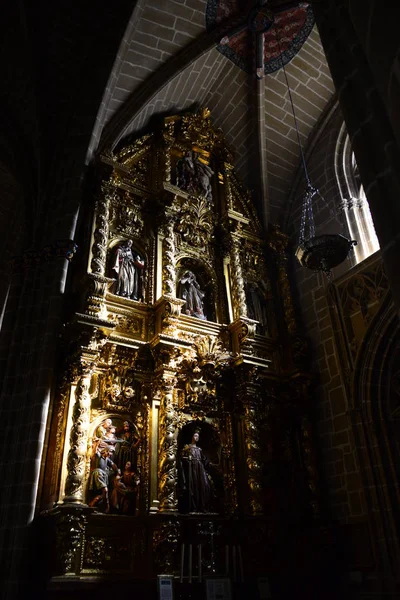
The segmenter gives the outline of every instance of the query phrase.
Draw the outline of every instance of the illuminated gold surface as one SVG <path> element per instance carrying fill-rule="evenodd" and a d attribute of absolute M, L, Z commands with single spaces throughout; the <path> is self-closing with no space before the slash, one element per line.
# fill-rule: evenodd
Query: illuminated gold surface
<path fill-rule="evenodd" d="M 177 480 L 178 437 L 183 428 L 196 422 L 209 427 L 215 444 L 216 468 L 222 483 L 218 507 L 220 516 L 245 514 L 254 518 L 264 514 L 262 468 L 269 456 L 265 446 L 275 422 L 279 430 L 277 449 L 289 460 L 295 460 L 289 451 L 288 436 L 292 434 L 292 413 L 284 408 L 279 422 L 277 404 L 289 405 L 290 394 L 279 393 L 288 384 L 299 398 L 307 397 L 307 377 L 302 366 L 302 385 L 298 380 L 295 352 L 306 354 L 296 330 L 296 323 L 287 270 L 287 237 L 275 227 L 267 237 L 263 232 L 249 193 L 243 189 L 234 171 L 232 154 L 219 130 L 214 129 L 208 108 L 191 114 L 167 117 L 160 135 L 146 135 L 115 154 L 109 152 L 101 158 L 101 178 L 93 220 L 88 269 L 81 282 L 81 298 L 74 318 L 66 329 L 66 338 L 72 349 L 60 387 L 54 421 L 55 441 L 49 460 L 49 496 L 64 496 L 65 504 L 52 513 L 58 532 L 58 548 L 61 573 L 96 574 L 112 571 L 117 560 L 128 573 L 135 561 L 141 566 L 147 561 L 144 546 L 151 539 L 157 569 L 178 570 L 173 553 L 177 548 L 180 527 L 178 515 Z M 137 516 L 128 518 L 132 542 L 125 540 L 120 515 L 101 514 L 86 508 L 94 431 L 105 418 L 128 420 L 134 424 L 141 440 L 137 452 L 141 480 Z M 129 239 L 145 263 L 143 302 L 114 295 L 114 277 L 111 267 L 117 246 Z M 173 183 L 176 160 L 192 149 L 213 168 L 212 198 L 182 190 Z M 177 297 L 177 285 L 184 269 L 191 268 L 202 279 L 209 319 L 203 321 L 181 312 L 186 300 Z M 256 285 L 263 281 L 268 315 L 268 331 L 261 336 L 256 320 L 249 318 L 247 286 Z M 310 427 L 306 415 L 302 422 L 301 440 L 310 489 L 317 498 Z M 280 338 L 278 331 L 290 332 L 290 343 Z M 271 264 L 279 279 L 271 281 Z M 146 518 L 160 519 L 151 525 Z"/>

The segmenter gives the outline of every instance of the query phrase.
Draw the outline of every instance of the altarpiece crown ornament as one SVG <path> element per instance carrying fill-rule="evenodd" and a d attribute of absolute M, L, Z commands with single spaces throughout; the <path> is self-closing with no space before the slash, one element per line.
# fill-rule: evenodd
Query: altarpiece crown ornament
<path fill-rule="evenodd" d="M 276 237 L 267 241 L 250 196 L 236 176 L 233 155 L 220 130 L 213 128 L 209 109 L 202 110 L 166 117 L 157 131 L 125 144 L 99 158 L 99 182 L 91 242 L 78 284 L 86 282 L 72 325 L 66 328 L 75 339 L 74 370 L 70 365 L 59 392 L 52 429 L 64 431 L 50 447 L 47 468 L 53 484 L 44 490 L 47 506 L 56 502 L 55 523 L 65 514 L 77 523 L 70 541 L 65 528 L 60 526 L 61 546 L 69 548 L 64 573 L 86 578 L 111 576 L 116 566 L 107 557 L 110 548 L 124 548 L 113 555 L 127 577 L 145 576 L 151 579 L 164 564 L 176 573 L 180 566 L 173 556 L 181 554 L 181 577 L 199 577 L 210 555 L 215 573 L 226 568 L 218 562 L 221 548 L 208 546 L 207 536 L 196 533 L 219 529 L 218 540 L 225 540 L 230 553 L 240 547 L 249 558 L 261 549 L 251 547 L 242 517 L 257 522 L 276 517 L 279 492 L 265 475 L 285 460 L 291 488 L 307 475 L 301 455 L 287 449 L 302 446 L 297 428 L 298 409 L 279 412 L 279 391 L 284 382 L 303 394 L 308 373 L 298 370 L 279 332 L 295 332 L 295 322 L 283 246 Z M 157 554 L 153 563 L 147 560 L 149 543 Z M 89 343 L 81 343 L 81 331 L 92 332 Z M 244 542 L 233 542 L 231 517 L 235 515 L 234 536 Z M 200 556 L 195 566 L 193 549 L 196 545 Z M 279 421 L 277 414 L 285 414 L 286 421 Z"/>

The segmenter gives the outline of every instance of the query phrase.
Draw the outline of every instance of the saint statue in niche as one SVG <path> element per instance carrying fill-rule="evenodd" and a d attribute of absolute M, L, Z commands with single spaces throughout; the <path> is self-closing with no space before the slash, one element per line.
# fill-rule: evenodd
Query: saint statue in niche
<path fill-rule="evenodd" d="M 192 271 L 186 270 L 179 281 L 177 296 L 186 301 L 182 308 L 182 313 L 204 320 L 208 320 L 204 313 L 203 299 L 206 294 L 201 290 L 194 274 Z"/>
<path fill-rule="evenodd" d="M 190 193 L 201 193 L 210 203 L 212 199 L 212 188 L 210 180 L 214 172 L 207 164 L 199 159 L 197 153 L 194 151 L 187 151 L 184 157 L 178 160 L 176 167 L 176 185 L 181 189 Z"/>
<path fill-rule="evenodd" d="M 200 435 L 200 429 L 196 428 L 193 434 L 191 443 L 184 446 L 180 452 L 178 458 L 178 493 L 180 500 L 180 512 L 199 512 L 201 513 L 210 512 L 212 503 L 212 490 L 211 481 L 207 472 L 208 467 L 210 463 L 205 456 L 201 448 L 197 446 Z"/>
<path fill-rule="evenodd" d="M 117 473 L 119 475 L 121 473 L 116 464 L 110 459 L 110 452 L 108 448 L 104 447 L 100 449 L 97 449 L 92 457 L 91 466 L 91 470 L 89 482 L 89 491 L 92 497 L 88 506 L 95 507 L 102 512 L 109 513 L 110 511 L 109 489 L 110 485 L 110 476 L 111 472 Z"/>
<path fill-rule="evenodd" d="M 90 475 L 89 480 L 89 506 L 94 507 L 101 512 L 135 516 L 140 479 L 137 467 L 137 450 L 141 440 L 137 434 L 133 423 L 126 421 L 120 426 L 122 419 L 117 419 L 114 425 L 112 418 L 106 418 L 97 428 L 93 437 Z"/>
<path fill-rule="evenodd" d="M 265 295 L 261 291 L 258 285 L 250 282 L 246 287 L 246 297 L 248 313 L 249 318 L 258 321 L 257 329 L 257 333 L 264 335 L 268 332 L 268 323 L 266 301 Z"/>
<path fill-rule="evenodd" d="M 129 462 L 135 470 L 137 467 L 137 449 L 140 443 L 140 438 L 136 437 L 132 424 L 128 421 L 124 421 L 122 430 L 119 430 L 115 446 L 115 453 L 114 455 L 116 464 L 121 468 L 122 468 Z"/>
<path fill-rule="evenodd" d="M 143 271 L 145 264 L 141 257 L 132 248 L 132 240 L 128 240 L 119 246 L 117 250 L 115 262 L 112 268 L 117 273 L 117 280 L 115 286 L 115 294 L 127 298 L 135 300 L 143 300 Z"/>
<path fill-rule="evenodd" d="M 134 516 L 136 514 L 137 500 L 140 483 L 140 479 L 138 473 L 132 468 L 132 464 L 128 461 L 125 465 L 121 475 L 116 475 L 114 479 L 113 491 L 112 491 L 110 500 L 111 512 L 119 514 Z"/>

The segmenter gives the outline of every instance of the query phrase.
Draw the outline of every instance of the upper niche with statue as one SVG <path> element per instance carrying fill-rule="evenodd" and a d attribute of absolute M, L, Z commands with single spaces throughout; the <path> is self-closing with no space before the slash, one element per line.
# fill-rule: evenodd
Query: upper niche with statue
<path fill-rule="evenodd" d="M 147 340 L 152 331 L 143 325 L 145 321 L 143 309 L 139 321 L 130 316 L 141 306 L 152 306 L 162 298 L 174 298 L 179 315 L 205 322 L 230 323 L 242 317 L 259 322 L 257 333 L 265 335 L 269 330 L 265 290 L 268 286 L 265 238 L 249 192 L 244 189 L 235 172 L 233 155 L 220 129 L 213 127 L 210 112 L 206 107 L 197 111 L 165 117 L 154 131 L 132 141 L 121 142 L 116 151 L 100 156 L 105 175 L 102 181 L 102 197 L 98 204 L 92 250 L 92 273 L 107 276 L 107 299 L 111 302 L 101 317 L 114 321 L 121 332 L 129 326 L 131 336 Z M 122 307 L 133 312 L 122 315 Z"/>

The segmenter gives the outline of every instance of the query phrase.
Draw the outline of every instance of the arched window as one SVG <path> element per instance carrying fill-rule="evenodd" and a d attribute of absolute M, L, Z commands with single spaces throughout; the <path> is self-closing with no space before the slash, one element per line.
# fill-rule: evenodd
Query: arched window
<path fill-rule="evenodd" d="M 379 249 L 379 243 L 376 234 L 369 206 L 361 181 L 355 157 L 345 125 L 343 123 L 338 138 L 335 156 L 335 172 L 342 199 L 342 210 L 344 211 L 349 232 L 351 239 L 355 239 L 358 243 L 354 250 L 355 264 L 357 264 L 365 259 Z"/>

